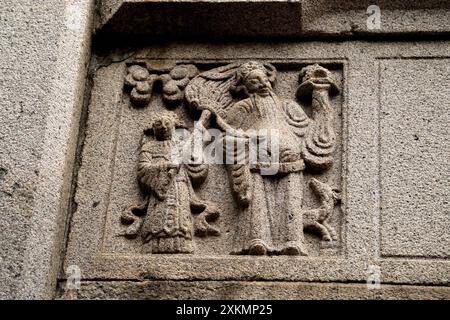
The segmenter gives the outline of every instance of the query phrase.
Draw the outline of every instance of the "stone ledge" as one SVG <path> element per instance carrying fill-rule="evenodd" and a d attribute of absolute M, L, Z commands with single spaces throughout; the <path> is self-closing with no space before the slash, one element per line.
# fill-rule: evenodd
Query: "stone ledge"
<path fill-rule="evenodd" d="M 244 36 L 249 37 L 262 35 L 275 37 L 280 36 L 291 36 L 299 34 L 301 27 L 301 1 L 270 1 L 266 0 L 262 1 L 229 0 L 217 1 L 173 1 L 111 0 L 102 3 L 99 9 L 100 14 L 96 26 L 97 32 L 101 32 L 126 35 L 163 37 L 161 36 L 184 37 L 213 36 Z"/>
<path fill-rule="evenodd" d="M 324 299 L 329 300 L 340 299 L 450 299 L 450 287 L 395 285 L 383 285 L 378 289 L 368 289 L 366 284 L 356 283 L 318 283 L 296 282 L 262 282 L 216 281 L 146 281 L 140 282 L 118 281 L 83 281 L 77 295 L 77 299 L 275 299 L 297 300 Z M 60 282 L 59 287 L 59 296 L 64 298 L 64 290 L 65 282 Z"/>
<path fill-rule="evenodd" d="M 320 1 L 302 0 L 283 1 L 279 0 L 180 0 L 176 1 L 164 0 L 105 0 L 100 3 L 96 29 L 99 34 L 110 34 L 128 36 L 141 36 L 187 38 L 196 38 L 200 37 L 215 38 L 219 37 L 272 38 L 277 37 L 298 38 L 324 36 L 333 37 L 359 37 L 363 36 L 376 37 L 383 35 L 449 34 L 450 4 L 446 1 L 435 0 L 424 3 L 420 1 L 371 1 L 367 0 L 357 1 L 318 0 Z M 368 17 L 367 8 L 376 3 L 381 9 L 381 28 L 369 30 L 367 24 Z"/>

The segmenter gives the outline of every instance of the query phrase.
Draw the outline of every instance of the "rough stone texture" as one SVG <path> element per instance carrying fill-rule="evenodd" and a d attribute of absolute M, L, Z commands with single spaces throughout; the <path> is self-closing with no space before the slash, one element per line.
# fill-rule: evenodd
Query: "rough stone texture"
<path fill-rule="evenodd" d="M 99 17 L 96 30 L 107 33 L 139 36 L 143 35 L 185 37 L 207 36 L 213 38 L 227 36 L 250 37 L 300 37 L 335 36 L 341 37 L 358 36 L 376 36 L 388 34 L 428 34 L 449 33 L 450 5 L 446 0 L 421 1 L 383 0 L 374 2 L 370 0 L 343 1 L 339 0 L 296 0 L 292 1 L 268 0 L 230 0 L 208 1 L 184 0 L 171 1 L 123 0 L 104 0 L 99 7 Z M 381 29 L 368 29 L 366 21 L 368 17 L 367 8 L 375 3 L 381 9 Z M 214 35 L 209 31 L 214 29 Z"/>
<path fill-rule="evenodd" d="M 76 265 L 80 267 L 89 292 L 84 297 L 93 297 L 97 294 L 114 297 L 122 297 L 123 282 L 103 284 L 94 281 L 101 279 L 135 282 L 137 289 L 151 282 L 167 297 L 191 297 L 184 291 L 177 295 L 164 289 L 166 284 L 199 288 L 201 297 L 220 297 L 219 282 L 234 280 L 235 286 L 243 287 L 242 296 L 261 297 L 263 289 L 253 281 L 285 281 L 266 285 L 278 287 L 270 297 L 286 298 L 287 288 L 306 287 L 317 293 L 317 297 L 341 297 L 366 298 L 449 298 L 450 270 L 446 232 L 446 223 L 444 207 L 431 203 L 425 190 L 423 202 L 412 202 L 419 206 L 436 206 L 431 227 L 422 217 L 424 211 L 411 207 L 404 213 L 386 206 L 397 201 L 393 194 L 386 198 L 387 187 L 402 193 L 418 192 L 412 184 L 382 183 L 396 180 L 396 174 L 385 175 L 385 170 L 395 170 L 394 166 L 402 168 L 401 155 L 415 152 L 413 131 L 402 131 L 395 125 L 409 115 L 408 107 L 415 101 L 425 109 L 415 112 L 428 114 L 434 131 L 421 130 L 423 136 L 435 140 L 437 145 L 424 147 L 427 154 L 424 159 L 440 159 L 444 145 L 440 137 L 448 135 L 442 114 L 448 113 L 447 95 L 443 88 L 447 74 L 449 42 L 375 42 L 349 41 L 342 43 L 307 42 L 299 43 L 267 43 L 187 44 L 177 43 L 154 45 L 138 51 L 125 53 L 123 57 L 134 57 L 101 68 L 95 76 L 87 125 L 87 135 L 83 152 L 83 164 L 80 170 L 76 198 L 78 209 L 74 214 L 65 266 Z M 233 230 L 220 237 L 198 240 L 198 254 L 146 254 L 141 252 L 139 240 L 121 237 L 120 213 L 126 205 L 139 202 L 140 197 L 135 174 L 142 125 L 157 110 L 162 110 L 162 102 L 157 91 L 150 106 L 135 109 L 132 105 L 128 94 L 123 88 L 127 64 L 137 61 L 191 63 L 209 69 L 217 65 L 238 61 L 258 60 L 272 63 L 280 70 L 279 93 L 288 96 L 295 92 L 296 83 L 289 81 L 291 73 L 298 75 L 301 66 L 317 62 L 326 66 L 333 66 L 335 75 L 341 74 L 342 98 L 333 101 L 343 109 L 339 117 L 342 127 L 338 132 L 343 149 L 337 153 L 342 168 L 335 172 L 342 180 L 342 213 L 336 222 L 341 226 L 341 244 L 337 247 L 327 247 L 311 237 L 312 244 L 317 244 L 317 251 L 306 257 L 274 256 L 270 257 L 236 256 L 229 255 L 227 242 Z M 235 212 L 236 208 L 228 186 L 226 174 L 212 171 L 200 193 L 204 199 L 218 201 L 224 211 Z M 364 285 L 335 285 L 335 292 L 330 284 L 314 284 L 314 282 L 343 282 L 366 283 L 371 265 L 380 267 L 382 288 L 378 293 L 369 292 Z M 441 171 L 441 162 L 428 160 L 423 172 Z M 223 230 L 232 225 L 224 213 L 217 225 Z M 405 179 L 414 178 L 414 171 L 402 171 Z M 427 82 L 421 84 L 413 74 L 423 74 Z M 417 247 L 401 243 L 416 239 L 414 234 L 420 235 L 420 240 L 413 240 Z M 383 157 L 380 152 L 387 148 L 394 155 Z M 391 230 L 392 224 L 400 230 L 401 239 Z M 392 108 L 396 109 L 391 119 L 384 111 Z M 429 184 L 430 190 L 440 185 L 440 180 Z M 188 120 L 189 115 L 179 106 L 178 111 Z M 445 202 L 445 190 L 438 198 Z M 129 298 L 139 292 L 130 289 Z M 299 292 L 297 298 L 305 297 Z"/>
<path fill-rule="evenodd" d="M 242 36 L 259 36 L 263 35 L 278 36 L 290 36 L 298 34 L 301 27 L 301 3 L 297 0 L 292 1 L 276 0 L 251 1 L 243 0 L 195 1 L 175 1 L 109 0 L 101 3 L 99 7 L 99 18 L 96 24 L 97 32 L 103 32 L 118 35 L 140 35 L 187 37 L 224 37 L 237 35 Z M 274 16 L 272 12 L 278 12 Z"/>
<path fill-rule="evenodd" d="M 450 2 L 443 0 L 424 1 L 416 0 L 411 1 L 393 0 L 384 0 L 378 1 L 362 0 L 350 1 L 328 0 L 307 0 L 302 2 L 302 29 L 304 34 L 314 35 L 345 36 L 355 36 L 362 35 L 377 36 L 389 34 L 409 34 L 414 36 L 417 34 L 425 34 L 448 33 L 450 30 L 448 22 L 450 15 Z M 367 12 L 369 5 L 379 5 L 381 16 L 381 28 L 372 30 L 368 29 L 367 24 L 367 19 L 372 12 Z"/>
<path fill-rule="evenodd" d="M 85 101 L 87 110 L 86 137 L 78 134 L 94 7 L 93 0 L 42 1 L 4 0 L 0 5 L 0 214 L 0 298 L 40 298 L 69 297 L 74 293 L 66 290 L 66 270 L 81 269 L 81 289 L 74 292 L 79 298 L 148 299 L 206 298 L 297 299 L 450 299 L 449 226 L 448 117 L 450 42 L 442 39 L 449 34 L 450 5 L 448 1 L 378 1 L 381 11 L 381 30 L 367 30 L 367 8 L 373 1 L 262 1 L 246 0 L 197 1 L 103 0 L 97 2 L 98 21 L 95 25 L 97 55 L 93 61 L 94 81 L 92 90 Z M 202 71 L 231 63 L 250 60 L 272 63 L 278 68 L 277 95 L 294 100 L 298 74 L 304 66 L 318 63 L 327 68 L 337 80 L 341 93 L 330 101 L 336 113 L 334 126 L 337 136 L 333 167 L 322 176 L 307 173 L 305 178 L 318 177 L 334 183 L 342 192 L 342 203 L 334 208 L 331 223 L 339 235 L 333 245 L 310 234 L 305 234 L 310 256 L 230 256 L 233 232 L 239 223 L 238 208 L 229 189 L 226 171 L 214 167 L 197 193 L 204 199 L 218 201 L 221 214 L 217 221 L 208 221 L 222 231 L 219 237 L 195 238 L 196 248 L 192 254 L 151 254 L 141 251 L 141 240 L 122 237 L 125 227 L 120 219 L 123 209 L 142 200 L 143 193 L 136 182 L 136 168 L 144 124 L 171 96 L 160 96 L 165 84 L 158 82 L 150 107 L 132 106 L 133 94 L 123 88 L 129 64 L 146 61 L 163 68 L 171 63 L 194 64 Z M 81 167 L 75 182 L 73 169 L 77 144 L 83 142 Z M 381 288 L 369 290 L 367 286 L 374 267 L 379 268 Z M 200 114 L 179 108 L 175 111 L 191 125 Z M 311 209 L 319 204 L 305 184 L 305 205 Z M 407 41 L 355 41 L 364 37 L 379 40 L 408 35 Z M 224 43 L 199 43 L 199 36 L 225 39 Z M 191 38 L 189 43 L 153 41 L 171 38 Z M 135 49 L 125 48 L 120 36 L 125 36 Z M 233 42 L 240 37 L 251 37 L 253 42 Z M 350 40 L 319 42 L 324 37 Z M 184 81 L 174 77 L 171 90 Z M 286 38 L 310 39 L 302 42 L 286 41 Z M 76 209 L 69 225 L 70 207 Z M 72 187 L 76 187 L 75 199 L 70 199 Z"/>
<path fill-rule="evenodd" d="M 274 299 L 293 300 L 311 300 L 356 299 L 385 300 L 394 299 L 398 300 L 411 299 L 448 299 L 450 295 L 450 287 L 392 285 L 382 285 L 380 289 L 374 290 L 368 290 L 365 284 L 314 283 L 276 282 L 262 282 L 256 281 L 248 282 L 226 281 L 145 281 L 141 282 L 111 281 L 84 281 L 79 292 L 78 299 L 225 299 L 239 300 L 245 299 L 270 300 Z M 60 295 L 65 284 L 61 283 Z"/>
<path fill-rule="evenodd" d="M 287 66 L 284 62 L 277 62 L 278 73 L 272 63 L 244 62 L 240 64 L 226 64 L 210 69 L 202 64 L 199 75 L 195 65 L 177 65 L 168 74 L 175 75 L 189 69 L 193 70 L 192 76 L 174 80 L 166 74 L 156 76 L 137 64 L 130 65 L 125 81 L 131 92 L 131 106 L 139 102 L 138 111 L 125 102 L 119 121 L 127 125 L 127 133 L 120 129 L 116 150 L 116 163 L 120 164 L 120 172 L 131 172 L 135 171 L 134 150 L 141 148 L 137 175 L 144 196 L 151 196 L 126 210 L 121 216 L 129 224 L 127 236 L 140 235 L 151 252 L 192 252 L 203 255 L 255 252 L 262 254 L 307 254 L 303 228 L 315 231 L 318 239 L 308 238 L 311 254 L 318 255 L 320 239 L 337 248 L 339 241 L 335 229 L 340 230 L 340 217 L 333 217 L 339 191 L 333 191 L 334 186 L 340 188 L 341 154 L 340 139 L 336 139 L 336 131 L 342 132 L 341 99 L 335 97 L 342 80 L 342 63 L 327 64 L 331 71 L 317 65 L 290 62 Z M 261 153 L 259 159 L 248 159 L 235 165 L 223 165 L 223 160 L 208 159 L 200 166 L 187 165 L 190 155 L 180 159 L 183 163 L 166 171 L 166 166 L 174 163 L 170 158 L 161 161 L 161 147 L 168 158 L 173 146 L 182 145 L 189 147 L 190 139 L 173 141 L 175 126 L 185 125 L 192 133 L 191 118 L 186 114 L 190 111 L 199 113 L 204 125 L 209 126 L 208 116 L 222 125 L 212 126 L 224 133 L 229 127 L 246 131 L 267 130 L 257 134 L 275 140 L 265 146 L 272 151 L 270 157 Z M 121 174 L 113 177 L 122 188 L 112 195 L 108 204 L 111 210 L 108 225 L 116 234 L 115 218 L 132 193 L 137 194 L 136 182 Z M 163 105 L 156 106 L 157 93 L 149 88 L 161 82 L 163 93 L 172 85 L 176 86 L 175 94 L 163 94 Z M 230 161 L 235 156 L 224 148 L 225 140 L 229 146 L 234 137 L 230 133 L 222 137 L 217 136 L 217 142 L 222 142 L 216 153 L 225 151 Z M 302 102 L 302 106 L 292 98 L 300 81 L 299 91 L 312 101 L 313 94 L 317 103 Z M 241 137 L 237 140 L 242 144 L 241 154 L 256 150 L 257 145 L 253 139 L 246 148 L 243 143 L 253 138 Z M 250 92 L 239 99 L 233 99 L 230 89 L 235 86 Z M 116 112 L 115 108 L 97 110 L 93 103 L 92 113 Z M 140 138 L 147 129 L 153 130 L 157 140 L 151 138 L 152 134 L 145 134 L 139 147 Z M 159 182 L 175 173 L 167 187 Z M 258 166 L 269 161 L 272 167 L 261 171 Z M 321 156 L 313 156 L 309 148 L 320 149 Z M 227 69 L 225 79 L 217 80 L 223 68 Z M 252 103 L 251 112 L 244 112 L 241 107 Z M 117 245 L 116 237 L 108 237 L 108 244 Z M 260 77 L 265 80 L 258 82 L 262 89 L 252 83 Z M 151 85 L 145 90 L 138 89 L 149 81 Z M 317 123 L 325 123 L 323 131 L 318 129 Z M 313 143 L 320 138 L 323 142 L 322 147 Z M 191 190 L 191 184 L 197 182 L 198 190 Z M 186 81 L 186 103 L 182 103 Z M 328 172 L 324 170 L 332 166 L 335 157 L 335 167 Z M 159 61 L 149 60 L 149 68 Z M 313 194 L 305 198 L 303 189 Z M 309 117 L 304 113 L 306 108 L 311 110 Z M 311 177 L 312 172 L 324 182 Z M 193 241 L 192 233 L 201 238 Z M 128 247 L 130 240 L 124 240 L 124 245 Z M 136 122 L 138 112 L 143 115 Z M 171 202 L 178 204 L 172 210 Z M 161 133 L 163 127 L 169 129 Z M 139 248 L 126 248 L 134 251 Z"/>
<path fill-rule="evenodd" d="M 392 257 L 450 258 L 450 203 L 450 169 L 448 164 L 450 157 L 450 147 L 448 143 L 450 118 L 448 106 L 450 75 L 450 60 L 440 57 L 429 59 L 422 58 L 410 59 L 379 59 L 380 85 L 379 91 L 380 107 L 380 177 L 381 215 L 380 219 L 381 255 Z M 420 74 L 420 81 L 416 78 Z"/>
<path fill-rule="evenodd" d="M 56 275 L 60 267 L 61 252 L 64 242 L 64 218 L 67 211 L 82 100 L 89 52 L 93 1 L 85 0 L 62 1 L 56 0 L 47 1 L 5 0 L 0 3 L 0 192 L 0 298 L 50 298 L 54 293 Z"/>

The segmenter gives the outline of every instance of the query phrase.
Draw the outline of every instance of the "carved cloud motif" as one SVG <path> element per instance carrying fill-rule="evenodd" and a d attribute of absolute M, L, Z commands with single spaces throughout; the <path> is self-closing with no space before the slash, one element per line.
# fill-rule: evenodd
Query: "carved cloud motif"
<path fill-rule="evenodd" d="M 166 67 L 154 67 L 139 63 L 131 64 L 127 69 L 127 74 L 125 78 L 125 87 L 129 92 L 132 105 L 136 107 L 145 107 L 150 103 L 152 96 L 155 84 L 159 82 L 162 86 L 162 94 L 164 102 L 169 106 L 174 107 L 178 106 L 184 98 L 184 90 L 190 80 L 198 74 L 198 69 L 192 64 L 185 64 Z"/>

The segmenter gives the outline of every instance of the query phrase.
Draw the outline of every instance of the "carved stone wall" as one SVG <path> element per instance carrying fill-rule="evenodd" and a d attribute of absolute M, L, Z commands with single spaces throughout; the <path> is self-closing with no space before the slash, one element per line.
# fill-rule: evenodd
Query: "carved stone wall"
<path fill-rule="evenodd" d="M 88 0 L 54 1 L 35 7 L 9 0 L 0 5 L 0 100 L 2 104 L 0 122 L 0 298 L 229 299 L 450 299 L 449 136 L 449 4 L 445 1 L 381 1 L 381 29 L 368 29 L 368 1 L 206 1 Z M 224 161 L 207 161 L 213 146 Z M 258 149 L 257 158 L 250 157 L 252 148 Z"/>
<path fill-rule="evenodd" d="M 142 257 L 150 261 L 164 258 L 142 253 L 142 240 L 140 236 L 134 237 L 126 236 L 128 222 L 123 220 L 125 210 L 126 214 L 130 205 L 141 203 L 149 195 L 150 208 L 143 214 L 152 220 L 159 208 L 151 208 L 154 198 L 163 205 L 168 200 L 159 198 L 157 194 L 141 189 L 137 175 L 139 158 L 146 146 L 158 147 L 154 144 L 143 144 L 143 131 L 149 127 L 151 119 L 167 113 L 167 108 L 185 122 L 187 129 L 192 131 L 193 121 L 199 119 L 199 112 L 190 109 L 185 99 L 180 99 L 178 106 L 170 107 L 163 95 L 164 86 L 154 91 L 146 106 L 136 106 L 132 90 L 123 90 L 124 74 L 134 69 L 135 63 L 131 58 L 128 62 L 117 63 L 102 69 L 96 74 L 87 127 L 87 138 L 82 155 L 83 159 L 76 199 L 78 209 L 74 216 L 74 224 L 80 219 L 87 222 L 90 215 L 105 222 L 95 233 L 101 240 L 100 246 L 102 254 L 125 255 L 131 262 L 136 257 Z M 343 94 L 331 99 L 330 107 L 336 115 L 332 121 L 332 126 L 336 133 L 335 164 L 324 172 L 305 171 L 305 177 L 293 192 L 300 194 L 304 191 L 304 223 L 319 218 L 306 216 L 315 208 L 327 207 L 328 213 L 316 212 L 317 215 L 329 215 L 330 224 L 336 231 L 336 239 L 329 241 L 322 241 L 321 234 L 314 229 L 312 221 L 308 225 L 313 232 L 306 235 L 306 242 L 310 256 L 340 256 L 342 252 L 342 231 L 344 227 L 343 211 L 341 205 L 335 206 L 331 186 L 342 189 L 342 173 L 344 169 L 343 138 L 345 124 L 343 112 Z M 209 168 L 205 181 L 195 188 L 195 196 L 215 205 L 220 213 L 212 224 L 219 230 L 221 234 L 204 237 L 194 237 L 195 249 L 192 253 L 192 258 L 217 257 L 233 261 L 229 255 L 233 250 L 233 245 L 239 225 L 245 222 L 245 213 L 241 212 L 241 204 L 233 198 L 231 183 L 226 164 L 206 163 Z M 344 60 L 332 59 L 321 59 L 314 61 L 296 59 L 286 62 L 268 59 L 278 70 L 277 84 L 274 86 L 276 95 L 290 101 L 296 100 L 295 94 L 298 87 L 300 70 L 313 62 L 320 62 L 322 66 L 329 68 L 339 87 L 343 86 L 343 75 L 346 64 Z M 191 60 L 198 69 L 198 73 L 211 72 L 232 62 L 238 65 L 244 64 L 247 60 L 232 60 L 212 61 L 207 59 Z M 321 193 L 312 191 L 308 185 L 314 177 L 330 185 L 329 195 L 331 199 L 321 200 Z M 156 186 L 161 168 L 157 168 L 155 172 L 149 172 L 150 188 Z M 150 58 L 139 58 L 140 63 L 144 62 L 150 66 L 157 65 L 161 61 Z M 93 227 L 92 220 L 86 225 L 75 225 L 80 228 L 79 235 L 84 238 L 84 229 Z M 99 123 L 111 129 L 106 134 L 94 124 Z M 273 199 L 281 204 L 277 209 L 280 215 L 284 214 L 282 199 Z M 306 101 L 304 107 L 311 116 L 311 101 Z M 165 61 L 181 66 L 185 63 L 181 60 Z M 301 215 L 302 211 L 298 207 L 298 211 L 290 210 L 290 214 Z M 178 197 L 175 201 L 182 207 L 182 201 Z M 189 192 L 180 183 L 179 188 Z M 282 227 L 273 222 L 273 228 Z M 286 186 L 281 192 L 289 192 Z M 105 90 L 109 92 L 108 97 L 104 96 Z M 197 220 L 198 213 L 191 216 Z M 236 71 L 231 71 L 232 78 Z M 185 194 L 188 198 L 194 195 Z M 166 219 L 164 215 L 158 219 Z M 271 197 L 280 195 L 265 195 Z M 100 99 L 95 98 L 98 93 Z M 285 138 L 281 132 L 281 139 Z"/>
<path fill-rule="evenodd" d="M 427 63 L 429 80 L 444 76 L 446 43 L 430 43 L 418 46 L 409 44 L 376 44 L 355 41 L 343 44 L 325 43 L 277 44 L 176 44 L 166 47 L 152 46 L 135 52 L 132 57 L 101 67 L 95 74 L 76 196 L 77 209 L 73 215 L 65 266 L 76 265 L 82 269 L 87 289 L 85 297 L 92 297 L 98 279 L 139 280 L 144 288 L 155 280 L 184 280 L 198 288 L 193 280 L 238 281 L 232 286 L 237 286 L 244 296 L 261 297 L 259 290 L 244 289 L 245 280 L 317 282 L 368 282 L 373 268 L 380 268 L 383 284 L 410 286 L 448 284 L 448 222 L 445 204 L 437 206 L 433 200 L 421 202 L 435 209 L 429 213 L 431 224 L 420 224 L 421 211 L 407 206 L 408 212 L 395 210 L 397 203 L 406 201 L 416 192 L 418 196 L 427 198 L 425 189 L 407 183 L 393 182 L 399 179 L 409 181 L 416 175 L 402 157 L 417 152 L 412 146 L 417 140 L 413 132 L 401 130 L 401 138 L 393 133 L 406 125 L 405 121 L 415 121 L 404 101 L 419 100 L 425 109 L 418 111 L 425 127 L 430 120 L 437 135 L 445 136 L 445 108 L 431 111 L 432 105 L 444 105 L 445 95 L 438 85 L 414 87 L 412 63 Z M 304 80 L 305 70 L 314 70 L 316 63 L 324 68 L 321 77 L 329 76 L 339 90 L 328 95 L 330 108 L 333 112 L 332 128 L 335 133 L 335 146 L 332 165 L 321 170 L 305 167 L 300 185 L 293 189 L 296 195 L 303 195 L 302 207 L 294 213 L 323 208 L 325 202 L 311 186 L 314 179 L 340 192 L 339 201 L 333 201 L 328 223 L 336 232 L 336 239 L 329 241 L 321 236 L 317 229 L 306 228 L 304 241 L 307 254 L 289 255 L 289 251 L 251 250 L 231 255 L 239 228 L 247 227 L 245 211 L 234 193 L 228 166 L 218 164 L 210 165 L 206 179 L 199 184 L 192 184 L 195 196 L 214 204 L 218 212 L 207 224 L 221 233 L 195 234 L 194 222 L 199 212 L 185 212 L 193 218 L 193 249 L 178 253 L 163 246 L 152 252 L 137 230 L 152 212 L 135 210 L 145 199 L 156 195 L 139 184 L 139 160 L 147 140 L 156 138 L 144 134 L 151 122 L 168 113 L 182 119 L 188 131 L 194 131 L 193 125 L 205 111 L 218 114 L 205 126 L 218 129 L 221 119 L 230 119 L 209 105 L 225 99 L 216 99 L 220 90 L 226 92 L 242 66 L 249 66 L 249 61 L 277 73 L 272 90 L 275 96 L 304 110 L 306 117 L 313 119 L 313 101 L 296 95 Z M 166 86 L 174 77 L 165 77 L 178 68 L 187 70 L 183 86 L 174 86 L 180 97 L 174 104 L 164 94 Z M 442 178 L 423 181 L 433 190 L 442 190 L 441 200 L 446 198 Z M 192 88 L 196 82 L 201 83 L 206 100 L 197 99 Z M 213 90 L 210 84 L 211 79 L 227 79 L 230 74 L 230 82 Z M 368 293 L 367 297 L 389 297 L 387 287 L 380 291 Z M 206 294 L 195 290 L 197 297 L 239 297 L 226 294 Z M 277 204 L 284 204 L 290 187 L 284 185 L 284 195 L 277 194 Z M 364 296 L 365 286 L 354 286 L 353 297 Z M 239 104 L 245 97 L 230 95 L 229 106 Z M 137 92 L 139 79 L 153 85 Z M 441 156 L 437 150 L 427 149 L 430 157 Z M 190 187 L 189 176 L 182 183 Z M 279 205 L 277 213 L 287 212 Z M 419 238 L 412 245 L 413 233 Z M 401 76 L 402 87 L 392 84 L 400 81 Z M 299 159 L 306 159 L 304 151 Z M 320 290 L 313 285 L 309 290 Z M 287 227 L 279 222 L 278 228 Z M 447 288 L 441 294 L 448 295 Z M 401 167 L 403 174 L 398 176 Z"/>

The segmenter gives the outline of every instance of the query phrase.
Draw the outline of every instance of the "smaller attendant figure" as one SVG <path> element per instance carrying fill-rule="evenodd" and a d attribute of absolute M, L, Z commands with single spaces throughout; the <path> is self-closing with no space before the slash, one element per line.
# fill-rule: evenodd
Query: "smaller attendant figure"
<path fill-rule="evenodd" d="M 203 164 L 196 164 L 183 163 L 178 157 L 180 148 L 187 142 L 183 141 L 182 137 L 174 134 L 176 127 L 183 127 L 175 113 L 164 113 L 156 117 L 152 124 L 153 139 L 143 143 L 140 153 L 137 174 L 138 180 L 145 194 L 145 198 L 142 204 L 130 206 L 122 213 L 122 222 L 129 225 L 124 235 L 131 237 L 140 234 L 143 242 L 143 253 L 194 253 L 194 245 L 193 236 L 220 235 L 219 231 L 208 223 L 218 219 L 219 212 L 214 205 L 197 197 L 191 184 L 201 182 L 207 177 L 208 167 Z M 196 214 L 195 220 L 192 216 L 192 212 Z"/>

